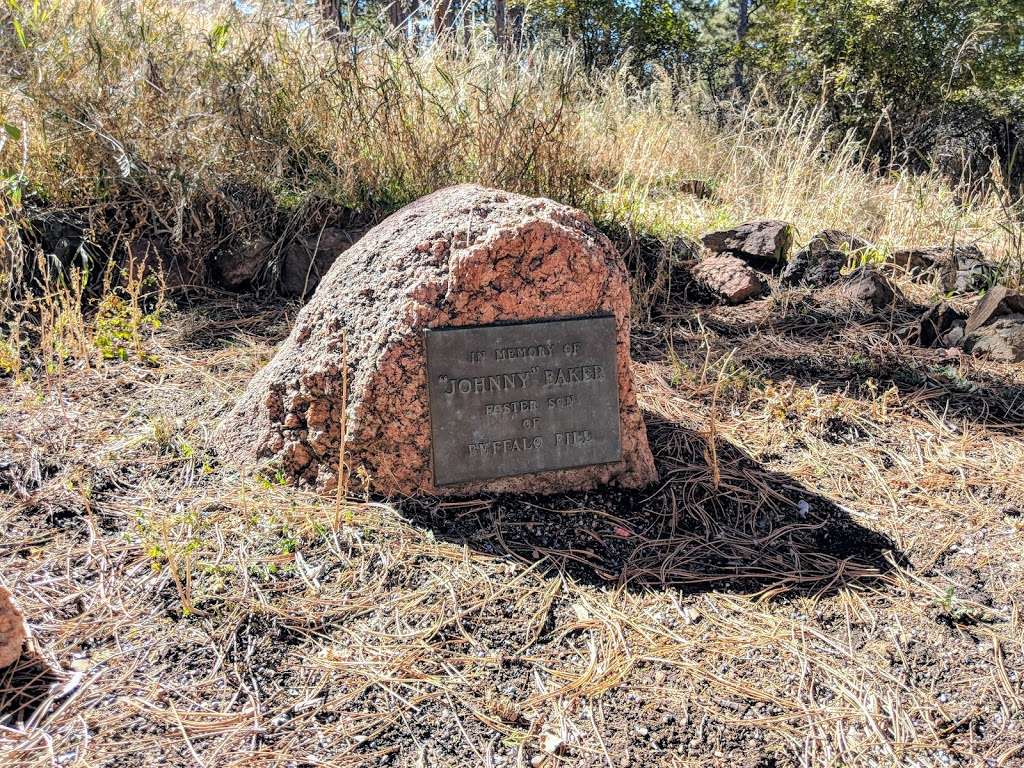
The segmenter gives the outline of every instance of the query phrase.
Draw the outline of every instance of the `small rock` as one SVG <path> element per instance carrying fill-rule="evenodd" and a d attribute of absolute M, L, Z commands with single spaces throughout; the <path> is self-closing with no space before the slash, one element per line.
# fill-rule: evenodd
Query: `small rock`
<path fill-rule="evenodd" d="M 965 318 L 961 313 L 945 302 L 941 302 L 928 309 L 920 319 L 917 336 L 919 344 L 924 347 L 943 346 L 951 346 L 962 337 Z M 956 340 L 950 343 L 951 338 Z"/>
<path fill-rule="evenodd" d="M 352 232 L 330 226 L 314 236 L 295 241 L 285 252 L 280 275 L 280 290 L 285 296 L 302 298 L 311 295 L 337 257 L 355 243 L 363 233 L 361 230 Z"/>
<path fill-rule="evenodd" d="M 229 290 L 236 291 L 249 286 L 270 258 L 273 241 L 261 236 L 250 241 L 246 241 L 235 247 L 222 250 L 214 257 L 213 266 L 214 275 L 219 285 Z"/>
<path fill-rule="evenodd" d="M 986 260 L 977 246 L 966 246 L 955 248 L 952 264 L 942 272 L 942 286 L 945 291 L 957 294 L 985 291 L 994 285 L 999 278 L 1000 272 L 998 266 Z"/>
<path fill-rule="evenodd" d="M 964 328 L 963 324 L 956 324 L 951 328 L 940 338 L 940 342 L 943 346 L 947 347 L 947 352 L 952 351 L 948 349 L 960 345 L 965 336 Z"/>
<path fill-rule="evenodd" d="M 685 606 L 682 610 L 682 614 L 685 624 L 690 625 L 698 623 L 701 619 L 701 614 L 694 608 L 690 606 Z"/>
<path fill-rule="evenodd" d="M 864 239 L 838 229 L 826 229 L 815 234 L 804 248 L 812 253 L 818 253 L 837 250 L 849 253 L 868 249 L 872 246 Z"/>
<path fill-rule="evenodd" d="M 998 267 L 985 259 L 980 249 L 975 245 L 948 246 L 940 245 L 906 248 L 893 251 L 891 260 L 912 274 L 920 276 L 938 272 L 943 291 L 959 294 L 983 290 L 992 285 L 998 277 Z"/>
<path fill-rule="evenodd" d="M 893 304 L 899 294 L 898 290 L 884 276 L 873 270 L 862 268 L 855 271 L 838 284 L 837 295 L 849 301 L 865 304 L 875 309 L 882 309 Z"/>
<path fill-rule="evenodd" d="M 849 261 L 849 255 L 846 251 L 828 249 L 815 252 L 806 247 L 797 252 L 789 261 L 783 271 L 780 278 L 783 285 L 792 286 L 802 284 L 821 288 L 836 282 L 842 277 L 842 270 Z"/>
<path fill-rule="evenodd" d="M 738 258 L 724 255 L 713 255 L 699 261 L 692 269 L 692 274 L 695 280 L 713 293 L 731 304 L 737 304 L 753 298 L 757 298 L 767 293 L 767 284 L 761 275 Z"/>
<path fill-rule="evenodd" d="M 891 260 L 896 264 L 913 273 L 920 273 L 934 267 L 939 253 L 945 249 L 941 247 L 913 247 L 894 250 L 891 255 Z"/>
<path fill-rule="evenodd" d="M 728 253 L 743 258 L 778 263 L 784 262 L 788 256 L 793 238 L 793 227 L 785 222 L 777 220 L 765 220 L 746 223 L 735 228 L 707 233 L 702 238 L 703 245 L 715 253 Z"/>
<path fill-rule="evenodd" d="M 561 749 L 564 744 L 564 740 L 560 734 L 556 732 L 552 727 L 546 727 L 542 734 L 542 747 L 543 751 L 551 755 L 557 754 Z"/>
<path fill-rule="evenodd" d="M 967 334 L 964 339 L 962 345 L 965 351 L 979 357 L 985 357 L 996 361 L 1014 363 L 1024 361 L 1024 314 L 1012 314 L 1003 316 Z"/>
<path fill-rule="evenodd" d="M 841 276 L 841 271 L 850 260 L 850 255 L 871 247 L 867 241 L 855 235 L 836 229 L 826 229 L 815 234 L 806 245 L 789 260 L 781 276 L 781 280 L 784 285 L 804 284 L 816 287 L 822 287 L 837 282 Z"/>
<path fill-rule="evenodd" d="M 24 642 L 31 636 L 22 612 L 10 591 L 4 587 L 0 586 L 0 670 L 14 663 L 20 658 Z"/>
<path fill-rule="evenodd" d="M 977 304 L 966 321 L 965 334 L 970 335 L 981 327 L 1002 316 L 1011 314 L 1024 313 L 1024 293 L 1010 290 L 1004 286 L 998 285 L 991 288 Z"/>

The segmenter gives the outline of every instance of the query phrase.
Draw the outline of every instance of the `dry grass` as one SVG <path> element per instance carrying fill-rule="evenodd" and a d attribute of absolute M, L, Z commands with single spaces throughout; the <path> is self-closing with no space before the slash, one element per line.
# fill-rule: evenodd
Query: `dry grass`
<path fill-rule="evenodd" d="M 0 573 L 25 604 L 42 654 L 65 669 L 56 685 L 31 661 L 0 676 L 0 749 L 17 765 L 529 765 L 908 765 L 1018 765 L 1024 757 L 1024 627 L 1021 623 L 1024 383 L 1019 371 L 902 347 L 886 321 L 861 317 L 796 291 L 739 310 L 682 305 L 634 332 L 640 394 L 663 477 L 662 486 L 640 494 L 609 491 L 578 496 L 389 504 L 318 497 L 217 465 L 210 428 L 290 325 L 288 311 L 210 299 L 193 310 L 167 310 L 164 325 L 144 342 L 150 362 L 118 361 L 2 384 L 3 489 Z M 557 757 L 543 754 L 544 740 L 563 742 Z"/>
<path fill-rule="evenodd" d="M 619 71 L 590 79 L 563 53 L 532 51 L 511 62 L 478 40 L 467 54 L 366 45 L 355 62 L 308 28 L 218 5 L 72 2 L 10 5 L 25 39 L 0 27 L 0 116 L 21 134 L 0 146 L 0 167 L 15 170 L 0 206 L 6 325 L 0 360 L 0 580 L 19 596 L 36 634 L 36 652 L 62 668 L 57 677 L 33 656 L 0 673 L 0 762 L 13 765 L 762 766 L 1020 766 L 1024 760 L 1024 479 L 1024 377 L 1019 370 L 907 347 L 898 332 L 910 317 L 869 318 L 804 291 L 784 291 L 740 309 L 674 304 L 634 328 L 638 386 L 664 483 L 645 493 L 387 504 L 365 497 L 355 481 L 345 497 L 321 498 L 217 464 L 211 428 L 287 331 L 295 307 L 200 293 L 190 305 L 166 306 L 136 272 L 100 268 L 144 235 L 200 267 L 223 247 L 268 232 L 280 249 L 307 228 L 350 215 L 371 218 L 447 182 L 475 180 L 579 203 L 606 224 L 663 243 L 748 217 L 778 216 L 796 223 L 802 240 L 823 226 L 845 227 L 886 247 L 911 242 L 979 241 L 1019 275 L 1021 231 L 1014 208 L 998 188 L 986 195 L 927 176 L 878 176 L 858 166 L 855 143 L 827 135 L 819 114 L 765 103 L 715 125 L 697 89 L 672 76 L 640 90 Z M 90 260 L 61 280 L 41 266 L 35 293 L 11 301 L 38 253 L 22 226 L 43 207 L 86 222 Z M 687 192 L 687 179 L 706 180 L 714 194 L 702 200 Z M 934 289 L 902 282 L 907 295 L 924 302 Z"/>
<path fill-rule="evenodd" d="M 472 181 L 547 196 L 584 207 L 601 221 L 661 237 L 690 234 L 753 217 L 776 216 L 794 222 L 803 240 L 825 226 L 850 229 L 885 247 L 918 243 L 979 242 L 1018 279 L 1022 264 L 1019 212 L 996 179 L 984 193 L 928 175 L 896 174 L 883 178 L 859 165 L 857 142 L 830 134 L 820 113 L 760 96 L 738 115 L 710 103 L 684 73 L 665 74 L 641 89 L 623 70 L 588 76 L 569 52 L 532 49 L 513 59 L 496 51 L 481 32 L 468 49 L 402 47 L 372 34 L 361 41 L 357 56 L 325 39 L 315 21 L 284 18 L 278 10 L 241 11 L 231 3 L 176 3 L 97 0 L 50 3 L 13 0 L 0 27 L 0 120 L 15 133 L 0 132 L 0 165 L 8 195 L 0 196 L 0 248 L 12 268 L 2 270 L 8 291 L 23 279 L 17 266 L 36 257 L 24 224 L 44 209 L 63 212 L 86 227 L 87 251 L 96 276 L 108 256 L 123 261 L 131 244 L 146 236 L 200 275 L 219 251 L 266 236 L 279 255 L 293 237 L 317 231 L 325 221 L 375 220 L 396 206 L 449 183 Z M 699 199 L 688 191 L 692 179 L 707 182 L 711 199 Z M 261 279 L 274 279 L 274 263 Z"/>

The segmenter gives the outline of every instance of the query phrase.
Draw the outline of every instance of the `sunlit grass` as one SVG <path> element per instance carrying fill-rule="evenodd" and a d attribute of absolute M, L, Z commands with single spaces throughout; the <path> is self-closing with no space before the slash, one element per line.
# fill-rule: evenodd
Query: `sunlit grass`
<path fill-rule="evenodd" d="M 244 13 L 230 3 L 107 2 L 12 4 L 0 34 L 0 117 L 13 130 L 3 134 L 0 163 L 6 177 L 0 220 L 5 283 L 16 282 L 26 254 L 15 224 L 28 208 L 69 208 L 87 224 L 100 256 L 115 254 L 119 243 L 145 233 L 163 236 L 181 259 L 201 268 L 226 243 L 260 234 L 296 231 L 313 211 L 361 211 L 369 221 L 437 187 L 467 181 L 544 195 L 583 207 L 598 219 L 660 236 L 689 235 L 756 217 L 779 217 L 795 223 L 801 240 L 826 226 L 845 228 L 885 246 L 979 240 L 997 258 L 1019 265 L 1020 230 L 1015 209 L 1001 201 L 998 184 L 990 192 L 953 188 L 935 174 L 880 175 L 862 166 L 856 141 L 829 133 L 821 112 L 758 95 L 744 111 L 730 112 L 712 104 L 683 73 L 663 73 L 643 88 L 622 69 L 592 75 L 581 68 L 571 50 L 536 47 L 515 56 L 496 50 L 482 30 L 467 48 L 415 47 L 367 34 L 356 53 L 325 38 L 315 20 L 286 19 L 267 11 Z M 686 191 L 689 180 L 706 182 L 711 197 L 699 199 Z"/>

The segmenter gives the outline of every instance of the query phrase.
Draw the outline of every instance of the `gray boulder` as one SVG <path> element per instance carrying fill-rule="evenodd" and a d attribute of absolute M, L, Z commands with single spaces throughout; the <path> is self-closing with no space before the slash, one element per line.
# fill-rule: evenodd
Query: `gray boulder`
<path fill-rule="evenodd" d="M 793 240 L 793 227 L 787 223 L 777 220 L 765 220 L 745 223 L 735 228 L 707 233 L 702 238 L 703 246 L 716 253 L 725 253 L 745 259 L 776 263 L 783 263 L 787 259 Z"/>
<path fill-rule="evenodd" d="M 930 307 L 920 319 L 917 334 L 917 340 L 920 345 L 926 347 L 948 347 L 956 345 L 963 337 L 965 321 L 965 316 L 944 301 Z"/>
<path fill-rule="evenodd" d="M 1024 358 L 1024 293 L 1000 285 L 992 287 L 978 303 L 966 320 L 962 345 L 965 351 L 974 355 L 1004 362 L 1021 362 Z"/>
<path fill-rule="evenodd" d="M 964 338 L 963 349 L 973 355 L 1001 362 L 1016 363 L 1024 361 L 1024 314 L 1012 314 L 1002 316 L 970 333 Z"/>
<path fill-rule="evenodd" d="M 807 244 L 805 248 L 813 253 L 836 250 L 850 253 L 871 248 L 870 243 L 858 236 L 836 229 L 826 229 L 815 234 Z"/>
<path fill-rule="evenodd" d="M 816 253 L 806 248 L 796 253 L 788 262 L 780 277 L 782 284 L 787 286 L 806 285 L 814 287 L 823 287 L 837 282 L 841 277 L 841 271 L 849 261 L 849 255 L 845 251 L 828 249 Z"/>
<path fill-rule="evenodd" d="M 847 301 L 864 305 L 876 310 L 883 309 L 893 305 L 897 300 L 903 298 L 899 290 L 882 275 L 876 271 L 868 268 L 860 268 L 844 278 L 837 284 L 836 293 L 839 297 Z"/>
<path fill-rule="evenodd" d="M 850 255 L 870 247 L 869 243 L 860 237 L 835 229 L 826 229 L 814 235 L 808 243 L 789 260 L 781 276 L 782 284 L 791 286 L 803 284 L 821 288 L 836 282 L 841 278 L 841 271 L 850 260 Z"/>
<path fill-rule="evenodd" d="M 967 319 L 965 333 L 969 335 L 985 325 L 1005 315 L 1024 313 L 1024 293 L 1011 290 L 1004 286 L 998 285 L 991 288 L 977 304 Z"/>
<path fill-rule="evenodd" d="M 892 261 L 914 275 L 920 277 L 936 274 L 943 291 L 958 294 L 982 291 L 993 285 L 999 278 L 998 266 L 987 260 L 977 245 L 957 245 L 955 246 L 931 246 L 906 248 L 893 251 Z"/>

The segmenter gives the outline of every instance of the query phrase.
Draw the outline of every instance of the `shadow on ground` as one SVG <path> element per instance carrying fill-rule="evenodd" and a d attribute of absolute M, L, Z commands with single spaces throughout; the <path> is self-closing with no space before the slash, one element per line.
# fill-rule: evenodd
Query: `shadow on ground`
<path fill-rule="evenodd" d="M 31 654 L 24 654 L 20 660 L 5 668 L 0 668 L 0 727 L 19 729 L 38 715 L 48 711 L 54 686 L 60 682 L 60 675 L 56 673 L 44 662 Z"/>
<path fill-rule="evenodd" d="M 1016 434 L 1024 434 L 1024 386 L 1009 381 L 971 358 L 966 368 L 945 350 L 923 348 L 913 343 L 923 307 L 907 304 L 895 309 L 872 312 L 843 310 L 808 295 L 776 304 L 770 299 L 738 307 L 704 309 L 691 305 L 678 305 L 664 323 L 689 335 L 699 334 L 710 345 L 712 358 L 729 355 L 731 362 L 744 367 L 753 375 L 772 382 L 791 381 L 804 386 L 814 386 L 821 392 L 843 392 L 854 398 L 875 398 L 877 393 L 894 387 L 901 397 L 954 418 Z M 633 359 L 664 362 L 672 353 L 664 327 L 659 325 L 634 335 Z M 686 343 L 675 340 L 676 353 Z M 700 358 L 707 353 L 701 346 Z"/>
<path fill-rule="evenodd" d="M 893 566 L 907 564 L 889 538 L 855 522 L 845 510 L 787 476 L 769 471 L 725 440 L 717 440 L 713 457 L 706 440 L 692 431 L 648 415 L 648 433 L 659 464 L 661 484 L 641 492 L 607 488 L 591 492 L 539 497 L 499 496 L 455 503 L 406 502 L 400 510 L 413 522 L 430 528 L 437 537 L 492 555 L 511 557 L 595 585 L 620 585 L 635 590 L 672 588 L 686 592 L 705 590 L 826 595 L 851 584 L 871 584 Z"/>

